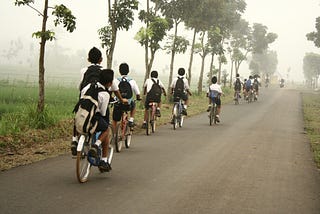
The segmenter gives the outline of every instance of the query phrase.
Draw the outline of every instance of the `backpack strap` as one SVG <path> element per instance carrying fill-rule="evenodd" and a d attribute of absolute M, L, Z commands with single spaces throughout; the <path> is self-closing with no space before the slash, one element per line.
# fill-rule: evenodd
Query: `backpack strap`
<path fill-rule="evenodd" d="M 159 85 L 159 80 L 155 81 L 152 77 L 151 79 L 155 85 L 156 84 Z"/>

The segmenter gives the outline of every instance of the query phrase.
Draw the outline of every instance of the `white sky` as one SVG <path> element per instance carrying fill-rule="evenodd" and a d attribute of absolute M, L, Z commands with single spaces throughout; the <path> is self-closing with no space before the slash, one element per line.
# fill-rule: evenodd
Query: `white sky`
<path fill-rule="evenodd" d="M 278 34 L 278 38 L 274 44 L 270 48 L 278 52 L 278 70 L 282 75 L 286 75 L 289 67 L 291 68 L 290 79 L 297 80 L 303 78 L 302 69 L 302 61 L 306 52 L 314 52 L 319 53 L 319 49 L 315 48 L 313 43 L 306 40 L 306 34 L 315 30 L 315 21 L 316 17 L 320 16 L 320 0 L 246 0 L 247 4 L 247 9 L 243 17 L 252 25 L 254 23 L 260 23 L 268 27 L 268 31 Z M 97 35 L 97 29 L 105 25 L 106 22 L 107 0 L 80 0 L 76 1 L 68 0 L 56 0 L 48 2 L 55 4 L 62 3 L 71 9 L 77 20 L 77 28 L 75 32 L 70 34 L 61 29 L 56 30 L 59 45 L 75 50 L 82 49 L 88 50 L 93 46 L 100 47 L 100 42 Z M 20 38 L 28 44 L 31 41 L 38 42 L 31 38 L 31 34 L 40 29 L 41 19 L 34 11 L 29 8 L 21 6 L 21 7 L 14 6 L 14 1 L 0 0 L 0 24 L 1 28 L 0 45 L 0 54 L 5 46 L 12 40 Z M 133 38 L 135 34 L 142 25 L 138 19 L 132 29 L 128 32 L 120 32 L 117 40 L 115 56 L 114 57 L 118 64 L 124 61 L 128 62 L 135 71 L 144 70 L 144 49 Z M 162 52 L 156 54 L 156 60 L 153 67 L 159 71 L 163 71 L 170 63 L 170 56 Z M 186 54 L 177 56 L 175 71 L 179 66 L 188 67 L 190 50 Z M 197 74 L 200 69 L 199 57 L 195 56 L 194 69 Z M 249 73 L 246 62 L 239 70 L 245 76 Z M 209 56 L 206 62 L 206 68 L 209 68 Z M 191 32 L 190 35 L 182 35 L 191 38 Z M 37 0 L 35 2 L 41 2 L 43 1 Z"/>

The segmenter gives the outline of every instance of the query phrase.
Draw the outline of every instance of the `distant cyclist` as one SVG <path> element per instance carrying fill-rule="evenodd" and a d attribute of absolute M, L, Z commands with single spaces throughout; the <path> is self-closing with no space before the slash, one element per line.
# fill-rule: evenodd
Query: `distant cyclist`
<path fill-rule="evenodd" d="M 142 127 L 142 128 L 146 128 L 146 122 L 147 118 L 148 110 L 150 106 L 149 105 L 150 102 L 154 102 L 158 103 L 158 104 L 156 112 L 156 116 L 160 117 L 161 115 L 160 109 L 161 107 L 161 95 L 163 92 L 164 96 L 166 96 L 166 92 L 163 83 L 158 78 L 158 72 L 154 70 L 154 71 L 151 72 L 151 78 L 147 79 L 145 83 L 144 84 L 144 95 L 146 95 L 145 105 L 144 120 Z"/>
<path fill-rule="evenodd" d="M 256 98 L 258 98 L 259 92 L 259 86 L 260 84 L 258 80 L 258 76 L 254 76 L 254 79 L 252 85 L 253 89 L 256 93 Z"/>
<path fill-rule="evenodd" d="M 250 75 L 248 80 L 246 81 L 245 86 L 246 98 L 248 98 L 249 92 L 252 90 L 253 76 Z"/>
<path fill-rule="evenodd" d="M 241 98 L 241 94 L 240 96 L 241 92 L 243 83 L 241 82 L 239 73 L 237 73 L 236 76 L 236 81 L 234 83 L 234 97 L 235 101 L 237 98 L 236 95 L 238 91 L 239 94 L 239 98 Z"/>
<path fill-rule="evenodd" d="M 223 93 L 221 87 L 217 82 L 217 77 L 215 76 L 213 76 L 211 80 L 212 84 L 210 85 L 208 90 L 207 92 L 207 96 L 209 99 L 209 103 L 207 111 L 208 113 L 211 109 L 211 103 L 215 102 L 217 105 L 217 112 L 216 119 L 217 117 L 217 122 L 220 122 L 220 117 L 219 117 L 221 110 L 221 99 L 220 97 Z"/>
<path fill-rule="evenodd" d="M 188 97 L 188 95 L 192 96 L 188 82 L 186 78 L 184 78 L 185 73 L 185 69 L 183 68 L 179 68 L 178 71 L 178 76 L 172 81 L 171 86 L 171 94 L 173 94 L 174 102 L 179 101 L 179 99 L 182 99 L 184 102 L 184 108 L 182 112 L 182 114 L 187 115 Z"/>

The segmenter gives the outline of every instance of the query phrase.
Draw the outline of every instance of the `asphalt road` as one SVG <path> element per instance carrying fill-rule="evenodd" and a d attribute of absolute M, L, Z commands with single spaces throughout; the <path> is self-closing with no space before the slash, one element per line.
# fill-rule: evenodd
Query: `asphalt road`
<path fill-rule="evenodd" d="M 174 131 L 170 125 L 161 126 L 152 136 L 134 135 L 131 149 L 126 149 L 114 156 L 113 170 L 106 174 L 101 174 L 94 168 L 86 184 L 78 184 L 75 175 L 75 160 L 68 155 L 50 159 L 26 166 L 16 168 L 0 173 L 0 213 L 78 213 L 128 213 L 132 214 L 219 213 L 247 213 L 271 214 L 275 213 L 320 214 L 320 174 L 314 164 L 308 140 L 304 133 L 300 93 L 296 91 L 283 89 L 269 89 L 262 92 L 259 101 L 251 104 L 243 103 L 237 106 L 232 104 L 223 106 L 220 125 L 210 126 L 206 113 L 185 120 L 184 127 Z"/>

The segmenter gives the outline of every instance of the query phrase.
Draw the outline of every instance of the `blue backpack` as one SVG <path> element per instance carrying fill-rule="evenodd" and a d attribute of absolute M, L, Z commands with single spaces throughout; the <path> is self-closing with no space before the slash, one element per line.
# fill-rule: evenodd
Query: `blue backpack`
<path fill-rule="evenodd" d="M 249 89 L 251 89 L 251 80 L 249 78 L 246 82 L 246 87 L 247 91 Z"/>

